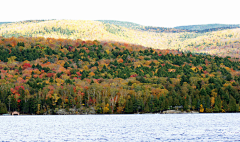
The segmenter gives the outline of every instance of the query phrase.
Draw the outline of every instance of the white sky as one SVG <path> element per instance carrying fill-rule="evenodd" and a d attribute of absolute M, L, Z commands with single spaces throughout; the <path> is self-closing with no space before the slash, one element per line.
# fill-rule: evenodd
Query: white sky
<path fill-rule="evenodd" d="M 170 27 L 186 25 L 207 24 L 217 23 L 226 24 L 240 24 L 240 12 L 239 8 L 240 2 L 239 0 L 144 0 L 146 1 L 140 0 L 63 0 L 65 1 L 57 0 L 0 0 L 0 22 L 10 22 L 27 20 L 48 19 L 62 19 L 85 20 L 112 20 L 127 21 L 149 26 Z"/>

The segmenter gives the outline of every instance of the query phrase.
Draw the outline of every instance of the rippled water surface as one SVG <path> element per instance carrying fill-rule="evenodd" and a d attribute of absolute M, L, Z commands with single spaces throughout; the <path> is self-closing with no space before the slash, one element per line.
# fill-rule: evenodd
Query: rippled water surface
<path fill-rule="evenodd" d="M 85 115 L 51 116 L 0 116 L 0 141 L 229 141 L 240 140 L 240 113 L 227 114 L 157 114 L 135 115 Z"/>

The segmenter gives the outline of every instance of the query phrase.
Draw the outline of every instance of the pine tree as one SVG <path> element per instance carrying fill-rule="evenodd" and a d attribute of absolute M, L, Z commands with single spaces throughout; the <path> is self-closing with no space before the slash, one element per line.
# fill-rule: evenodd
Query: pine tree
<path fill-rule="evenodd" d="M 219 112 L 221 109 L 221 100 L 219 95 L 218 95 L 215 100 L 214 111 L 215 112 Z"/>
<path fill-rule="evenodd" d="M 200 91 L 200 95 L 202 96 L 206 96 L 207 94 L 207 93 L 203 87 Z"/>
<path fill-rule="evenodd" d="M 226 113 L 229 109 L 229 108 L 227 103 L 224 99 L 222 105 L 223 107 L 223 109 Z"/>
<path fill-rule="evenodd" d="M 52 77 L 51 77 L 50 76 L 50 81 L 48 82 L 53 83 L 54 81 Z"/>
<path fill-rule="evenodd" d="M 149 113 L 150 112 L 149 108 L 148 103 L 147 103 L 144 109 L 145 114 L 146 113 Z"/>
<path fill-rule="evenodd" d="M 234 96 L 230 96 L 229 107 L 229 111 L 234 112 L 236 112 L 236 100 L 232 97 Z"/>
<path fill-rule="evenodd" d="M 71 66 L 66 62 L 65 61 L 64 68 L 68 69 L 67 68 Z"/>
<path fill-rule="evenodd" d="M 239 104 L 236 104 L 236 112 L 239 112 Z"/>
<path fill-rule="evenodd" d="M 0 102 L 0 114 L 4 114 L 7 113 L 7 108 L 5 103 L 1 103 L 1 100 Z"/>
<path fill-rule="evenodd" d="M 217 106 L 216 104 L 213 111 L 215 112 L 219 112 L 218 104 Z"/>
<path fill-rule="evenodd" d="M 132 112 L 133 114 L 133 105 L 132 100 L 128 99 L 127 98 L 125 109 L 125 113 L 131 114 Z"/>
<path fill-rule="evenodd" d="M 208 94 L 206 97 L 206 108 L 210 109 L 211 105 L 211 103 L 210 96 Z"/>

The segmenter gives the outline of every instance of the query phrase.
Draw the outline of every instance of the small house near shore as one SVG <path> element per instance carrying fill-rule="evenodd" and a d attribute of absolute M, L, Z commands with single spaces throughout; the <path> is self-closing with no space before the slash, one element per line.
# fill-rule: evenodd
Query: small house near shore
<path fill-rule="evenodd" d="M 12 112 L 12 115 L 19 115 L 20 113 L 16 111 Z"/>

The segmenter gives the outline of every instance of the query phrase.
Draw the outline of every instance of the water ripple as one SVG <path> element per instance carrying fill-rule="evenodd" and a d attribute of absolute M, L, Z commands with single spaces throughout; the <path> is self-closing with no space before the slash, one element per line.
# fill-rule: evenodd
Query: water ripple
<path fill-rule="evenodd" d="M 235 141 L 240 140 L 240 114 L 236 113 L 234 114 L 190 114 L 156 115 L 90 115 L 58 116 L 19 116 L 15 117 L 9 116 L 1 116 L 0 119 L 1 126 L 0 131 L 0 141 L 78 141 Z"/>

